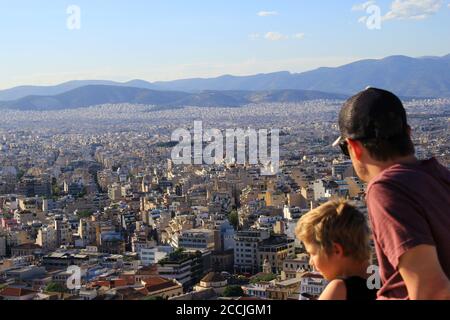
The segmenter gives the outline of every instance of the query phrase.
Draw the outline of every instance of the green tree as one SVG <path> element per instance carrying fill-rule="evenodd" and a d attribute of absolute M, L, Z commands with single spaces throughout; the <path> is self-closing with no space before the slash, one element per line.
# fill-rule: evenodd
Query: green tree
<path fill-rule="evenodd" d="M 244 293 L 240 285 L 231 285 L 231 286 L 227 286 L 224 291 L 223 294 L 224 297 L 240 297 L 244 295 Z"/>
<path fill-rule="evenodd" d="M 58 283 L 52 282 L 51 282 L 45 287 L 45 291 L 48 292 L 58 292 L 62 293 L 67 291 L 67 289 L 62 285 Z"/>
<path fill-rule="evenodd" d="M 83 211 L 79 211 L 77 214 L 78 217 L 81 218 L 90 218 L 88 217 L 92 216 L 93 213 L 87 210 L 81 210 Z"/>
<path fill-rule="evenodd" d="M 276 277 L 276 275 L 272 274 L 267 274 L 256 276 L 251 278 L 250 283 L 254 284 L 262 281 L 266 282 L 274 280 Z"/>
<path fill-rule="evenodd" d="M 84 189 L 80 190 L 82 191 L 78 193 L 77 197 L 79 198 L 83 198 L 87 193 L 87 188 L 85 187 L 82 188 Z"/>
<path fill-rule="evenodd" d="M 51 181 L 53 182 L 52 183 L 51 188 L 52 186 L 52 192 L 53 196 L 58 197 L 61 193 L 60 187 L 58 185 L 56 179 L 55 179 Z"/>
<path fill-rule="evenodd" d="M 159 296 L 149 296 L 151 297 L 146 297 L 142 300 L 151 300 L 149 301 L 158 300 L 165 300 L 163 297 Z"/>
<path fill-rule="evenodd" d="M 233 225 L 236 230 L 237 228 L 239 223 L 239 219 L 238 214 L 236 210 L 232 210 L 230 214 L 228 215 L 228 219 L 231 225 Z"/>
<path fill-rule="evenodd" d="M 17 174 L 17 180 L 18 180 L 20 181 L 25 174 L 26 172 L 23 170 L 19 169 L 18 173 Z"/>

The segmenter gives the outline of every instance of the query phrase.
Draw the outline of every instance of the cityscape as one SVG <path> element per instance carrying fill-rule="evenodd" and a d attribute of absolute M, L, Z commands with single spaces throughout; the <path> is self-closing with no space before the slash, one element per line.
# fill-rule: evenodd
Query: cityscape
<path fill-rule="evenodd" d="M 294 234 L 296 222 L 306 212 L 333 198 L 342 197 L 352 200 L 360 210 L 365 210 L 364 194 L 365 186 L 357 177 L 350 162 L 331 146 L 338 134 L 336 119 L 343 100 L 313 100 L 300 103 L 250 105 L 240 108 L 203 108 L 186 106 L 183 110 L 154 110 L 151 106 L 112 104 L 72 110 L 38 112 L 34 111 L 4 111 L 0 132 L 0 295 L 3 299 L 36 300 L 143 300 L 161 299 L 182 300 L 255 299 L 296 300 L 320 294 L 328 282 L 310 267 L 308 255 Z M 261 175 L 260 165 L 225 163 L 209 165 L 173 165 L 171 133 L 179 126 L 191 131 L 195 120 L 202 121 L 205 128 L 280 128 L 280 171 L 273 175 Z M 426 99 L 405 101 L 419 158 L 436 157 L 444 166 L 450 167 L 449 130 L 450 99 Z"/>
<path fill-rule="evenodd" d="M 0 180 L 0 306 L 7 301 L 72 301 L 112 301 L 167 301 L 167 305 L 178 306 L 177 315 L 211 316 L 219 311 L 208 306 L 220 301 L 223 315 L 236 314 L 242 316 L 275 315 L 278 301 L 406 299 L 419 300 L 450 299 L 448 242 L 450 158 L 450 41 L 450 3 L 446 0 L 296 1 L 232 1 L 115 1 L 107 4 L 100 1 L 26 1 L 0 1 Z M 428 163 L 423 176 L 410 169 L 383 176 L 393 166 Z M 381 190 L 369 191 L 381 178 Z M 328 214 L 321 211 L 330 203 L 335 205 Z M 318 265 L 334 270 L 326 273 Z"/>

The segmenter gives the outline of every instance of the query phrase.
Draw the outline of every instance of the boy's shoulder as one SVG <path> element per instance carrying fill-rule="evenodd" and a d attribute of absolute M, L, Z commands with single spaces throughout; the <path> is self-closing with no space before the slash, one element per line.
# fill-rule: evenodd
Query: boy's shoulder
<path fill-rule="evenodd" d="M 368 280 L 359 276 L 351 276 L 343 279 L 346 291 L 347 300 L 375 300 L 377 296 L 377 288 L 369 288 Z"/>
<path fill-rule="evenodd" d="M 344 280 L 342 279 L 335 279 L 331 281 L 330 281 L 322 293 L 320 297 L 321 300 L 346 300 L 347 298 L 347 288 Z"/>

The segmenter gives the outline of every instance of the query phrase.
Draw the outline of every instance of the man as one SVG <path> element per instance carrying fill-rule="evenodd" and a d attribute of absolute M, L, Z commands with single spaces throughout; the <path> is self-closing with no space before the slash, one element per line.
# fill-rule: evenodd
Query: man
<path fill-rule="evenodd" d="M 417 161 L 411 137 L 411 130 L 407 122 L 406 112 L 399 98 L 390 92 L 370 87 L 349 99 L 344 105 L 339 116 L 341 136 L 334 144 L 340 146 L 344 154 L 351 158 L 357 175 L 368 184 L 366 197 L 369 214 L 383 287 L 378 292 L 378 299 L 450 299 L 450 172 L 433 158 L 425 161 Z"/>

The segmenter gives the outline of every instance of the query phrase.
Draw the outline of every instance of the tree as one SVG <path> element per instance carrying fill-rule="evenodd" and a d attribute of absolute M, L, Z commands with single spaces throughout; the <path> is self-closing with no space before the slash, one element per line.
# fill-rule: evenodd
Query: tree
<path fill-rule="evenodd" d="M 67 292 L 67 289 L 59 283 L 51 282 L 45 287 L 45 291 L 48 292 L 61 292 L 59 293 Z"/>
<path fill-rule="evenodd" d="M 233 225 L 234 228 L 237 229 L 239 223 L 239 219 L 238 214 L 236 210 L 234 210 L 228 215 L 228 219 L 231 225 Z"/>
<path fill-rule="evenodd" d="M 87 218 L 91 217 L 93 213 L 87 210 L 81 210 L 83 211 L 79 211 L 77 214 L 78 217 L 81 218 Z"/>
<path fill-rule="evenodd" d="M 233 285 L 231 286 L 227 286 L 224 291 L 223 294 L 224 297 L 240 297 L 244 295 L 244 293 L 240 285 Z"/>
<path fill-rule="evenodd" d="M 276 279 L 276 275 L 275 275 L 271 273 L 270 274 L 266 274 L 252 277 L 250 281 L 250 283 L 254 284 L 262 281 L 265 282 L 271 281 L 275 279 Z"/>
<path fill-rule="evenodd" d="M 83 188 L 77 195 L 78 198 L 83 198 L 87 193 L 87 189 L 88 188 L 84 187 Z"/>
<path fill-rule="evenodd" d="M 58 197 L 61 193 L 60 187 L 58 185 L 56 178 L 52 178 L 52 182 L 51 186 L 52 190 L 52 195 L 56 197 Z"/>
<path fill-rule="evenodd" d="M 149 301 L 156 300 L 165 300 L 163 297 L 159 296 L 152 296 L 144 298 L 144 300 L 151 300 Z"/>
<path fill-rule="evenodd" d="M 19 169 L 18 173 L 17 174 L 17 180 L 18 180 L 20 181 L 25 174 L 26 172 L 23 170 Z"/>

